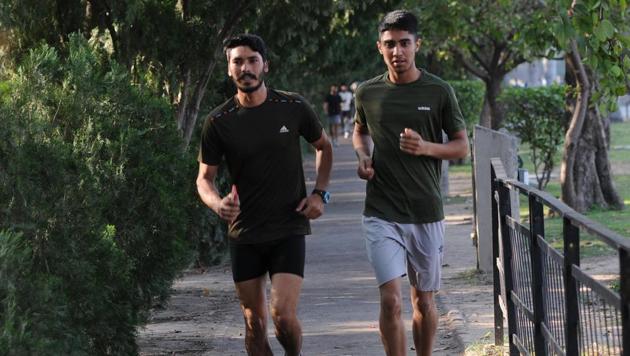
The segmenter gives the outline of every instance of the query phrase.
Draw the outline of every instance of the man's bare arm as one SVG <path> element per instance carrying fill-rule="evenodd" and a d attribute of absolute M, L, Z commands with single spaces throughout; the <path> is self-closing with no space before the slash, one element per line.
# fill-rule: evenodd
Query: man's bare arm
<path fill-rule="evenodd" d="M 223 219 L 232 222 L 240 212 L 240 201 L 230 193 L 225 197 L 221 198 L 214 183 L 215 178 L 218 170 L 218 166 L 200 163 L 198 176 L 196 182 L 198 192 L 201 199 L 205 204 Z"/>
<path fill-rule="evenodd" d="M 330 174 L 332 169 L 333 157 L 332 145 L 325 132 L 322 128 L 322 134 L 319 139 L 311 144 L 316 150 L 316 170 L 317 174 L 315 186 L 316 189 L 324 190 L 328 187 L 330 179 Z"/>
<path fill-rule="evenodd" d="M 322 128 L 322 133 L 319 139 L 310 144 L 316 149 L 316 171 L 317 175 L 315 185 L 315 189 L 326 190 L 329 184 L 333 160 L 332 145 L 325 132 Z M 296 208 L 298 212 L 310 219 L 315 219 L 322 215 L 324 211 L 324 204 L 321 197 L 318 195 L 310 194 L 300 202 Z"/>
<path fill-rule="evenodd" d="M 357 171 L 358 176 L 363 179 L 368 180 L 372 179 L 375 173 L 372 164 L 373 141 L 369 133 L 368 127 L 357 122 L 354 127 L 353 135 L 352 139 L 354 148 L 357 155 L 359 165 Z"/>
<path fill-rule="evenodd" d="M 422 138 L 420 134 L 413 130 L 406 128 L 400 135 L 400 149 L 404 152 L 414 155 L 421 155 L 433 157 L 439 159 L 445 160 L 462 158 L 468 155 L 469 147 L 468 137 L 465 129 L 456 132 L 450 137 L 448 142 L 443 144 L 426 141 Z"/>

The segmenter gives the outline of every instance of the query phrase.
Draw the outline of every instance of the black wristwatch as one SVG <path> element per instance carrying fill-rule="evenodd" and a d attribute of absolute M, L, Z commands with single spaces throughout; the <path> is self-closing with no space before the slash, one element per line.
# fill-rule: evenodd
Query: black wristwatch
<path fill-rule="evenodd" d="M 328 204 L 328 203 L 330 200 L 330 193 L 326 191 L 318 189 L 314 189 L 311 194 L 316 194 L 320 196 L 324 204 Z"/>

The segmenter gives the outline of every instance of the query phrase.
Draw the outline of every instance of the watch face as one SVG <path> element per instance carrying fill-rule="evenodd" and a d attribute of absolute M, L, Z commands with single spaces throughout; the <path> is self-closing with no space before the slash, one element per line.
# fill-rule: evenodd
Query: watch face
<path fill-rule="evenodd" d="M 312 194 L 316 194 L 320 196 L 324 204 L 326 204 L 329 202 L 330 198 L 330 193 L 326 191 L 317 189 L 314 189 L 312 193 Z"/>

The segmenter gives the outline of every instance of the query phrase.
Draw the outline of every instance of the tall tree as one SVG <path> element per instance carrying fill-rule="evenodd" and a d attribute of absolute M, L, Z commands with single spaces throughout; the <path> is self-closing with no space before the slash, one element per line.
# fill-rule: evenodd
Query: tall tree
<path fill-rule="evenodd" d="M 622 209 L 624 205 L 614 186 L 608 154 L 609 147 L 606 133 L 609 121 L 603 114 L 615 108 L 617 96 L 625 94 L 628 89 L 627 85 L 630 68 L 630 58 L 626 49 L 630 46 L 630 27 L 627 20 L 629 14 L 625 0 L 581 0 L 557 0 L 551 3 L 550 19 L 556 24 L 547 28 L 551 30 L 555 36 L 558 47 L 566 51 L 567 72 L 571 79 L 567 82 L 575 87 L 568 102 L 572 103 L 569 112 L 571 117 L 565 137 L 563 158 L 560 177 L 563 201 L 578 211 L 584 211 L 596 206 L 607 208 Z"/>
<path fill-rule="evenodd" d="M 433 0 L 424 2 L 416 6 L 420 14 L 421 35 L 425 40 L 425 47 L 439 48 L 443 57 L 452 57 L 462 67 L 485 83 L 486 91 L 480 123 L 484 127 L 498 128 L 502 126 L 504 115 L 497 101 L 505 75 L 517 66 L 543 53 L 532 53 L 531 49 L 545 47 L 540 45 L 533 47 L 526 39 L 544 42 L 544 37 L 528 36 L 536 27 L 542 15 L 543 2 L 535 0 L 479 0 L 461 1 Z M 436 16 L 436 14 L 448 14 L 445 16 Z"/>

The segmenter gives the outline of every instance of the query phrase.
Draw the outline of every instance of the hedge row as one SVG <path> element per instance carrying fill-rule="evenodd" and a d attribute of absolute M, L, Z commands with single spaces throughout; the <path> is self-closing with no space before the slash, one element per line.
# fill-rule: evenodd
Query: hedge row
<path fill-rule="evenodd" d="M 16 69 L 0 79 L 0 202 L 0 326 L 0 354 L 19 355 L 29 354 L 54 355 L 134 354 L 137 350 L 135 339 L 136 327 L 144 322 L 152 305 L 166 298 L 173 279 L 190 261 L 192 248 L 186 236 L 197 234 L 207 212 L 200 208 L 194 193 L 195 160 L 193 155 L 181 153 L 182 144 L 173 121 L 173 110 L 166 101 L 147 95 L 133 83 L 126 71 L 76 35 L 63 58 L 52 48 L 45 46 L 32 50 Z"/>

